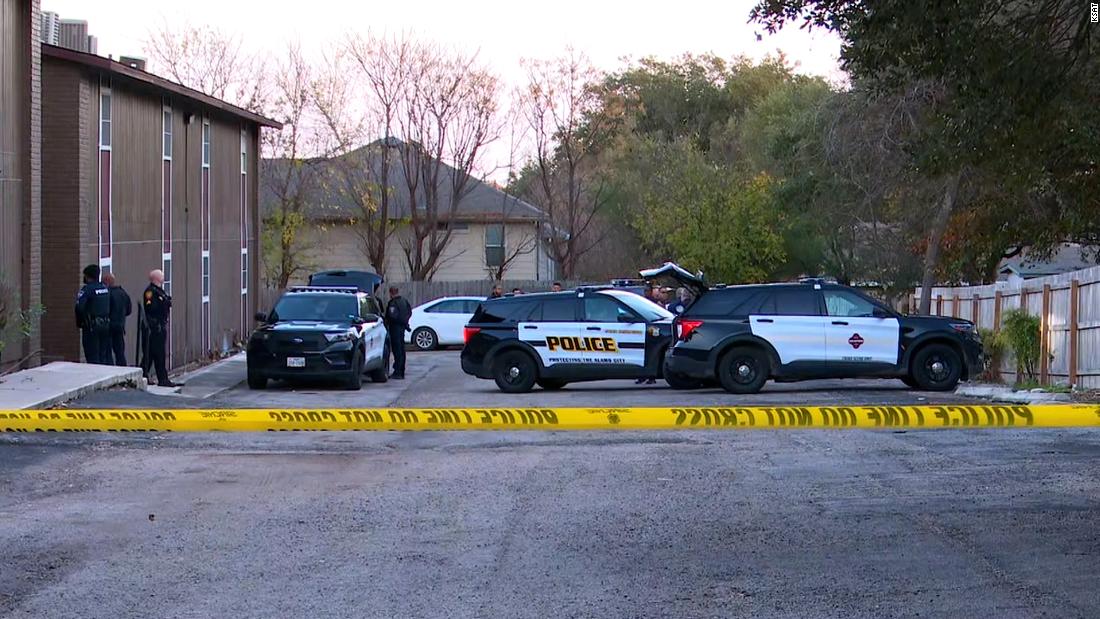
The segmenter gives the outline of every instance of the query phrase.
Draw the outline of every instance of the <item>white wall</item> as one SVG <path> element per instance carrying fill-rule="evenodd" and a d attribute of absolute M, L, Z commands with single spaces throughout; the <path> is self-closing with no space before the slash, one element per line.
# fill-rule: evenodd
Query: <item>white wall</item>
<path fill-rule="evenodd" d="M 470 223 L 467 230 L 453 232 L 449 243 L 443 254 L 442 263 L 433 281 L 461 281 L 489 279 L 489 271 L 485 263 L 485 241 L 486 225 Z M 362 248 L 362 242 L 352 227 L 344 224 L 330 224 L 309 234 L 312 255 L 311 266 L 320 269 L 357 267 L 372 270 Z M 544 251 L 529 251 L 514 259 L 504 275 L 508 279 L 548 281 L 554 278 L 553 268 Z M 407 281 L 409 271 L 400 238 L 409 232 L 405 229 L 394 233 L 387 245 L 386 279 L 393 281 Z M 506 224 L 505 237 L 506 257 L 521 243 L 530 248 L 537 231 L 535 223 Z"/>

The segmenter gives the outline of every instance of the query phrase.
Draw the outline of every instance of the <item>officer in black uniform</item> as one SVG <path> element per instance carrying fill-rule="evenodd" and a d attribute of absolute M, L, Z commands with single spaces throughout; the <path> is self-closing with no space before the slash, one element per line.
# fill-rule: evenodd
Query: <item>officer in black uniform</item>
<path fill-rule="evenodd" d="M 110 357 L 107 362 L 119 366 L 127 366 L 125 351 L 125 333 L 126 319 L 132 312 L 132 302 L 127 292 L 117 283 L 112 273 L 106 273 L 102 279 L 109 291 L 110 308 L 109 312 L 110 332 L 110 346 L 108 350 Z"/>
<path fill-rule="evenodd" d="M 96 364 L 110 364 L 110 347 L 109 314 L 110 306 L 108 289 L 100 280 L 100 266 L 92 264 L 85 267 L 83 271 L 83 285 L 78 294 L 75 306 L 76 323 L 82 334 L 82 344 L 86 362 Z"/>
<path fill-rule="evenodd" d="M 143 368 L 147 376 L 149 372 L 149 365 L 153 365 L 156 370 L 158 385 L 164 387 L 180 386 L 169 379 L 166 367 L 166 347 L 169 324 L 169 317 L 172 299 L 163 289 L 164 276 L 162 271 L 155 270 L 150 273 L 150 284 L 145 290 L 143 296 L 143 305 L 149 332 L 149 356 Z"/>
<path fill-rule="evenodd" d="M 390 299 L 386 308 L 385 322 L 389 340 L 389 349 L 393 356 L 393 371 L 389 378 L 394 379 L 404 379 L 406 364 L 406 356 L 404 344 L 404 334 L 409 328 L 409 322 L 411 318 L 411 307 L 407 300 L 400 296 L 398 287 L 390 286 L 389 291 Z M 390 359 L 386 359 L 387 365 Z"/>

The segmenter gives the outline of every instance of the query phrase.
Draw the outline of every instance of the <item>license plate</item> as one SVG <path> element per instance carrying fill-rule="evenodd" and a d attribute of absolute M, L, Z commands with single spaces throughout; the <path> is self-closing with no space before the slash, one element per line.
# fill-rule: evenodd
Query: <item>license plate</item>
<path fill-rule="evenodd" d="M 305 358 L 301 357 L 287 357 L 287 367 L 296 368 L 305 368 Z"/>

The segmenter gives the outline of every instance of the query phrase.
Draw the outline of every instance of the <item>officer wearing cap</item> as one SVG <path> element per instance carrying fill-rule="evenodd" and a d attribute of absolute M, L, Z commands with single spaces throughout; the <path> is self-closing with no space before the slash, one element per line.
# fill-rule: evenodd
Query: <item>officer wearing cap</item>
<path fill-rule="evenodd" d="M 76 323 L 81 332 L 83 349 L 86 362 L 96 364 L 110 364 L 111 357 L 110 348 L 110 305 L 109 290 L 100 280 L 100 266 L 91 263 L 83 269 L 83 285 L 78 294 L 75 306 Z"/>

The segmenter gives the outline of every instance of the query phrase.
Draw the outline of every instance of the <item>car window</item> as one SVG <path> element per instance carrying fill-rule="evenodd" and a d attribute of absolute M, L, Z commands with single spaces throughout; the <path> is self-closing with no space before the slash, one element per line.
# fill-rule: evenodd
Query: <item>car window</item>
<path fill-rule="evenodd" d="M 552 322 L 569 322 L 576 321 L 575 309 L 576 305 L 576 300 L 574 296 L 567 298 L 563 298 L 547 299 L 536 305 L 530 316 L 529 320 L 535 321 Z"/>
<path fill-rule="evenodd" d="M 876 306 L 872 302 L 856 294 L 841 290 L 826 290 L 824 294 L 825 303 L 829 316 L 848 317 L 872 317 Z"/>
<path fill-rule="evenodd" d="M 452 299 L 439 302 L 424 311 L 428 313 L 453 313 L 457 314 L 462 313 L 466 313 L 466 302 L 462 300 L 456 300 Z"/>
<path fill-rule="evenodd" d="M 519 302 L 510 299 L 478 302 L 478 306 L 470 320 L 471 323 L 499 323 L 509 321 L 521 321 L 530 320 L 529 316 L 536 304 L 530 301 Z"/>
<path fill-rule="evenodd" d="M 592 295 L 584 298 L 584 313 L 583 320 L 589 322 L 634 322 L 639 320 L 635 314 L 611 298 L 601 295 Z"/>
<path fill-rule="evenodd" d="M 666 318 L 672 318 L 674 315 L 663 307 L 637 294 L 620 290 L 610 291 L 599 293 L 617 299 L 638 314 L 646 321 L 654 321 Z"/>
<path fill-rule="evenodd" d="M 763 301 L 757 313 L 767 315 L 814 316 L 819 316 L 820 312 L 815 291 L 807 289 L 787 289 L 771 291 Z"/>
<path fill-rule="evenodd" d="M 712 290 L 691 304 L 684 315 L 701 316 L 746 316 L 750 314 L 759 313 L 762 304 L 766 298 L 770 298 L 770 294 L 762 291 L 758 288 L 730 288 L 718 290 Z"/>
<path fill-rule="evenodd" d="M 477 309 L 481 302 L 480 300 L 464 300 L 464 306 L 465 310 L 464 313 L 473 314 Z"/>
<path fill-rule="evenodd" d="M 325 294 L 323 295 L 286 295 L 278 302 L 272 312 L 271 321 L 325 321 L 344 322 L 359 317 L 359 307 L 357 298 L 350 294 Z"/>

